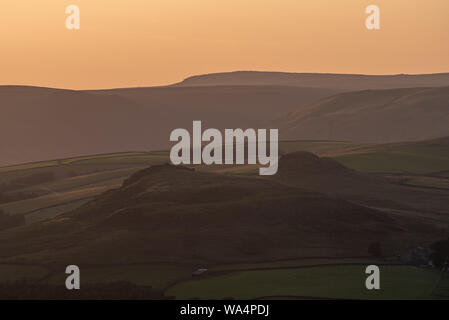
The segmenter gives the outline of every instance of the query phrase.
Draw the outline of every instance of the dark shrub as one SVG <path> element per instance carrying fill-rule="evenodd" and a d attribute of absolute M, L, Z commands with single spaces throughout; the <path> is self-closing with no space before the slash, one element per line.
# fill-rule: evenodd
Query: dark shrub
<path fill-rule="evenodd" d="M 441 267 L 445 266 L 445 264 L 449 263 L 449 239 L 445 240 L 443 240 L 435 242 L 436 243 L 431 244 L 430 248 L 433 252 L 431 253 L 430 258 L 434 265 L 441 268 Z"/>

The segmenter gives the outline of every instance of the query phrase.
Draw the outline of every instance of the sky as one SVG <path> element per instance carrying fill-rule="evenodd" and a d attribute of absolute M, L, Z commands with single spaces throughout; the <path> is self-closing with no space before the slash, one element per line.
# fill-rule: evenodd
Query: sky
<path fill-rule="evenodd" d="M 0 84 L 33 85 L 77 89 L 105 88 L 162 85 L 174 83 L 192 75 L 241 70 L 380 74 L 449 72 L 449 0 L 200 0 L 0 0 Z M 369 5 L 378 5 L 380 9 L 380 30 L 368 30 L 365 26 L 366 15 L 365 8 Z M 69 30 L 65 27 L 66 7 L 73 4 L 80 8 L 80 30 Z"/>

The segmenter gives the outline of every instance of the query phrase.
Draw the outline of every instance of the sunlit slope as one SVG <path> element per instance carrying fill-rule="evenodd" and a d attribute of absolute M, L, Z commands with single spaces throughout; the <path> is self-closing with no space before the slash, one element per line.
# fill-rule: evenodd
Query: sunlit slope
<path fill-rule="evenodd" d="M 23 214 L 27 223 L 39 221 L 54 217 L 60 214 L 71 210 L 109 189 L 119 187 L 125 179 L 135 172 L 149 165 L 168 162 L 167 152 L 147 152 L 131 153 L 104 154 L 32 163 L 0 168 L 0 209 L 9 214 Z"/>
<path fill-rule="evenodd" d="M 372 75 L 350 74 L 302 73 L 272 72 L 242 71 L 222 73 L 215 73 L 190 77 L 181 82 L 176 84 L 176 86 L 233 85 L 280 85 L 306 87 L 332 88 L 349 91 L 368 89 L 385 89 L 415 87 L 428 87 L 449 86 L 449 73 L 432 74 L 412 75 L 401 74 L 395 75 Z"/>
<path fill-rule="evenodd" d="M 295 110 L 273 122 L 270 126 L 280 128 L 280 134 L 283 139 L 356 141 L 365 142 L 386 142 L 415 141 L 436 138 L 449 135 L 449 87 L 441 87 L 439 88 L 419 88 L 384 90 L 369 90 L 339 94 L 319 101 L 303 107 L 299 107 Z"/>
<path fill-rule="evenodd" d="M 381 145 L 367 146 L 349 154 L 342 154 L 336 155 L 335 159 L 345 165 L 357 170 L 366 172 L 389 173 L 400 173 L 429 174 L 443 176 L 449 172 L 449 137 L 444 137 L 426 141 Z"/>

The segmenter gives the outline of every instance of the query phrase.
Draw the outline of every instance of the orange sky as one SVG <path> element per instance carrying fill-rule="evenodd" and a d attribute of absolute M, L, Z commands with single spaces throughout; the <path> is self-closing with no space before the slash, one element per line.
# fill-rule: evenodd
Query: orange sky
<path fill-rule="evenodd" d="M 79 89 L 172 84 L 190 75 L 215 72 L 242 70 L 257 70 L 303 72 L 363 73 L 372 74 L 449 72 L 449 0 L 206 0 L 0 0 L 0 84 L 24 84 Z M 381 31 L 368 31 L 365 27 L 365 6 L 376 3 L 381 9 Z M 71 32 L 65 28 L 65 7 L 71 4 L 79 5 L 81 12 L 81 30 Z"/>

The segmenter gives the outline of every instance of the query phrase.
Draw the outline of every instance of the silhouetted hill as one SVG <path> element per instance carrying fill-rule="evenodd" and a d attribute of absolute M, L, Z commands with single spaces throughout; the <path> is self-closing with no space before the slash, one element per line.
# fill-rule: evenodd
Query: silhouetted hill
<path fill-rule="evenodd" d="M 137 263 L 154 261 L 201 262 L 257 261 L 302 256 L 364 255 L 369 242 L 381 239 L 391 248 L 396 245 L 392 238 L 402 237 L 401 226 L 387 214 L 339 199 L 261 178 L 240 177 L 193 171 L 182 167 L 164 165 L 151 167 L 133 175 L 118 189 L 108 191 L 94 200 L 69 213 L 47 221 L 0 233 L 0 256 L 9 260 L 42 262 L 50 264 L 76 261 L 80 264 Z"/>
<path fill-rule="evenodd" d="M 300 107 L 274 122 L 269 126 L 280 128 L 281 137 L 291 139 L 336 140 L 379 142 L 416 141 L 435 138 L 449 135 L 449 87 L 439 87 L 437 88 L 417 88 L 382 90 L 368 90 L 355 92 L 343 93 L 320 100 L 307 106 Z"/>
<path fill-rule="evenodd" d="M 430 190 L 411 188 L 395 184 L 376 176 L 359 172 L 348 168 L 342 165 L 332 158 L 321 158 L 311 153 L 300 151 L 280 156 L 278 174 L 271 176 L 271 179 L 290 185 L 326 194 L 330 196 L 337 196 L 363 205 L 387 209 L 410 210 L 416 212 L 436 213 L 437 216 L 448 213 L 447 202 L 448 192 L 443 190 Z"/>
<path fill-rule="evenodd" d="M 405 74 L 391 75 L 372 75 L 350 74 L 310 73 L 265 72 L 251 71 L 235 71 L 237 72 L 215 73 L 203 75 L 192 76 L 179 83 L 174 86 L 209 86 L 232 85 L 274 85 L 325 88 L 331 88 L 341 90 L 351 91 L 369 89 L 385 89 L 415 87 L 428 87 L 449 86 L 449 73 L 409 75 Z"/>

